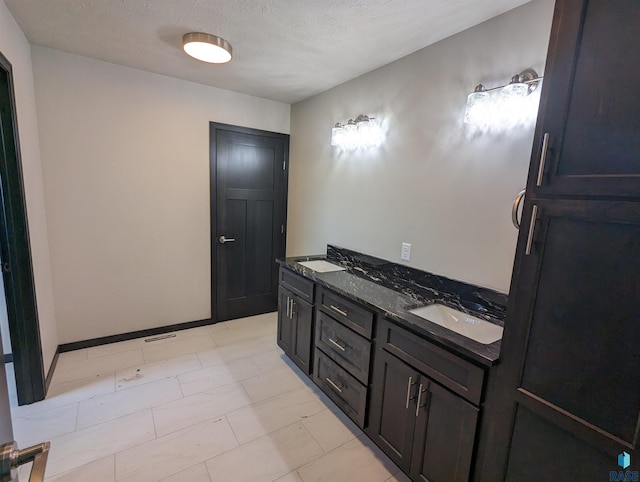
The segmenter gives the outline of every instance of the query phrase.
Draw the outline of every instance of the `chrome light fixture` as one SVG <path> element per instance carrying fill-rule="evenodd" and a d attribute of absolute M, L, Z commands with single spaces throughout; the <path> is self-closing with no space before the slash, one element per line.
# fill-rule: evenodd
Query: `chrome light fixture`
<path fill-rule="evenodd" d="M 537 87 L 539 80 L 537 73 L 533 69 L 528 69 L 518 74 L 513 76 L 508 84 L 502 87 L 502 95 L 506 97 L 524 97 L 532 93 Z"/>
<path fill-rule="evenodd" d="M 382 130 L 374 118 L 360 113 L 355 119 L 349 119 L 346 124 L 336 123 L 332 129 L 331 140 L 331 145 L 346 150 L 375 147 L 379 146 L 382 142 Z"/>
<path fill-rule="evenodd" d="M 499 102 L 503 102 L 499 109 L 509 108 L 507 104 L 516 100 L 524 98 L 536 90 L 543 77 L 539 77 L 536 71 L 532 69 L 526 69 L 520 73 L 512 76 L 508 84 L 494 87 L 487 89 L 483 84 L 479 84 L 475 87 L 474 92 L 468 95 L 464 119 L 464 122 L 468 124 L 480 124 L 486 121 L 498 107 L 497 106 L 498 100 L 491 97 L 490 93 L 494 91 L 500 91 L 501 94 Z"/>
<path fill-rule="evenodd" d="M 484 117 L 489 106 L 490 100 L 490 95 L 483 84 L 478 84 L 475 88 L 473 93 L 469 94 L 467 100 L 467 105 L 464 118 L 464 123 L 475 124 Z"/>
<path fill-rule="evenodd" d="M 211 34 L 199 32 L 191 32 L 183 35 L 183 49 L 190 56 L 202 61 L 210 63 L 224 63 L 229 62 L 232 58 L 232 46 L 224 39 Z"/>

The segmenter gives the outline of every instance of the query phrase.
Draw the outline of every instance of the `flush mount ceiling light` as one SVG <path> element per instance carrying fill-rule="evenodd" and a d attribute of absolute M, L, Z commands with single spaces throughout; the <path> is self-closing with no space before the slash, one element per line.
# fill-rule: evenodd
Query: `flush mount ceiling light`
<path fill-rule="evenodd" d="M 211 34 L 199 32 L 192 32 L 183 35 L 183 49 L 190 56 L 202 61 L 210 63 L 224 63 L 229 62 L 232 58 L 232 46 L 224 39 Z"/>

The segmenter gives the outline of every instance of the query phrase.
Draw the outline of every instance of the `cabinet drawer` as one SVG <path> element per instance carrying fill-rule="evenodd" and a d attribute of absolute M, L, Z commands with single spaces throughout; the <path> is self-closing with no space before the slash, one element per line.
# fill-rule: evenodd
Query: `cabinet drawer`
<path fill-rule="evenodd" d="M 330 291 L 325 289 L 320 289 L 319 293 L 320 305 L 323 309 L 333 317 L 359 334 L 370 340 L 372 336 L 373 322 L 373 313 L 362 306 Z"/>
<path fill-rule="evenodd" d="M 349 417 L 355 421 L 358 426 L 364 427 L 367 389 L 345 370 L 320 351 L 316 349 L 315 353 L 314 374 L 314 381 Z"/>
<path fill-rule="evenodd" d="M 312 304 L 314 303 L 314 293 L 315 283 L 287 269 L 280 267 L 279 283 L 286 287 L 306 301 Z"/>
<path fill-rule="evenodd" d="M 368 383 L 370 357 L 371 353 L 371 342 L 354 332 L 323 312 L 318 310 L 317 318 L 315 339 L 316 347 L 320 348 L 329 356 L 364 384 Z"/>
<path fill-rule="evenodd" d="M 378 334 L 378 346 L 401 359 L 451 390 L 477 405 L 481 402 L 484 377 L 484 370 L 433 344 L 401 327 L 389 322 L 385 319 L 379 323 Z"/>

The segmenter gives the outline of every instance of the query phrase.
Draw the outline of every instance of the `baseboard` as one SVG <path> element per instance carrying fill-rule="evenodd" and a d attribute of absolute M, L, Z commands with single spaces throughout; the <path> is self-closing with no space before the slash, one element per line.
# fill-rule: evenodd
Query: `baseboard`
<path fill-rule="evenodd" d="M 13 361 L 13 354 L 11 353 L 9 354 L 4 354 L 4 363 L 12 363 Z"/>
<path fill-rule="evenodd" d="M 60 346 L 58 346 L 55 353 L 48 371 L 45 381 L 45 398 L 47 393 L 59 358 L 60 350 Z"/>
<path fill-rule="evenodd" d="M 92 339 L 58 345 L 58 351 L 62 353 L 102 345 L 150 336 L 159 335 L 175 331 L 177 331 L 214 324 L 213 319 L 206 319 L 189 322 L 142 330 Z"/>

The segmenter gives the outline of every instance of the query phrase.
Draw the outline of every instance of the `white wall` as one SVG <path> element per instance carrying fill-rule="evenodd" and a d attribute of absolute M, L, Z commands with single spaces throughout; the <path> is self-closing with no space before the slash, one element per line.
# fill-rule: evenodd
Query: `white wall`
<path fill-rule="evenodd" d="M 535 0 L 530 3 L 321 94 L 292 106 L 288 250 L 290 256 L 324 252 L 327 242 L 398 262 L 402 241 L 412 243 L 410 266 L 502 291 L 508 291 L 517 235 L 510 219 L 511 202 L 525 184 L 531 149 L 539 90 L 533 94 L 534 108 L 526 125 L 504 131 L 473 132 L 463 122 L 466 97 L 480 81 L 490 87 L 506 83 L 512 75 L 532 66 L 541 74 L 546 57 L 554 0 Z M 344 122 L 361 113 L 381 118 L 388 127 L 387 141 L 380 150 L 341 154 L 330 146 L 330 129 L 336 121 Z"/>
<path fill-rule="evenodd" d="M 210 318 L 209 122 L 214 121 L 285 133 L 289 133 L 290 105 L 283 104 L 89 59 L 41 47 L 33 47 L 34 74 L 48 215 L 54 286 L 60 343 L 64 343 L 202 319 Z"/>
<path fill-rule="evenodd" d="M 29 228 L 37 303 L 45 371 L 48 370 L 58 345 L 48 237 L 43 186 L 43 180 L 35 102 L 31 55 L 29 43 L 11 15 L 3 1 L 0 0 L 0 51 L 12 63 L 15 90 L 18 127 Z"/>

